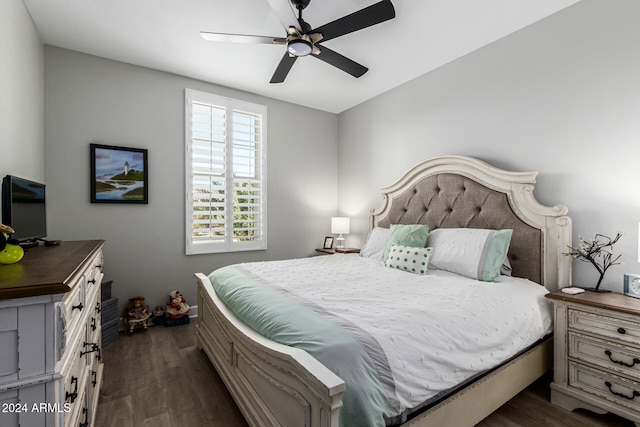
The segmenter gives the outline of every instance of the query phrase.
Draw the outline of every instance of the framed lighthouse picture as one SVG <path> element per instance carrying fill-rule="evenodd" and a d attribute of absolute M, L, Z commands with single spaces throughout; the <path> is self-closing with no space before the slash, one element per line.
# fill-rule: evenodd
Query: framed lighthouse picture
<path fill-rule="evenodd" d="M 91 203 L 123 203 L 148 204 L 148 153 L 146 149 L 130 148 L 96 144 L 90 144 L 91 180 Z"/>

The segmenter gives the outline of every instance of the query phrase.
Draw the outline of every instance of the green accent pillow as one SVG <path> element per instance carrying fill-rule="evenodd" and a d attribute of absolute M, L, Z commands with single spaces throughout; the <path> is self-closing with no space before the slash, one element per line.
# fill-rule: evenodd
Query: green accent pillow
<path fill-rule="evenodd" d="M 405 246 L 393 244 L 390 250 L 389 255 L 385 263 L 385 266 L 420 275 L 426 275 L 430 257 L 432 253 L 432 248 L 429 247 L 425 248 Z"/>
<path fill-rule="evenodd" d="M 391 248 L 394 244 L 405 246 L 424 248 L 427 240 L 429 228 L 427 225 L 414 224 L 410 225 L 398 224 L 394 224 L 390 226 L 390 233 L 384 255 L 384 260 L 386 261 L 389 255 Z"/>

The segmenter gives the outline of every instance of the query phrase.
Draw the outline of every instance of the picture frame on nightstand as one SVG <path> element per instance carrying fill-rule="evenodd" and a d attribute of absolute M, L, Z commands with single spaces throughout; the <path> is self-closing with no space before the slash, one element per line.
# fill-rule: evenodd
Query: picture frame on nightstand
<path fill-rule="evenodd" d="M 324 240 L 323 249 L 331 249 L 333 248 L 334 238 L 333 236 L 326 236 Z"/>
<path fill-rule="evenodd" d="M 624 295 L 636 298 L 640 298 L 640 275 L 634 274 L 624 274 L 624 282 L 623 291 Z"/>

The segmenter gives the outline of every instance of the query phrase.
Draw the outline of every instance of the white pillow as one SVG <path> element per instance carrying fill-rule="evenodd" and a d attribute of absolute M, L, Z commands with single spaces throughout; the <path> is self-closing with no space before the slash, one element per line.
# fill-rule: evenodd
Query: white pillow
<path fill-rule="evenodd" d="M 461 228 L 440 228 L 430 232 L 427 241 L 427 246 L 433 247 L 433 254 L 430 260 L 430 267 L 451 272 L 481 281 L 498 282 L 500 276 L 500 272 L 508 250 L 512 233 L 512 229 L 496 230 Z"/>
<path fill-rule="evenodd" d="M 420 275 L 426 275 L 429 263 L 429 260 L 432 254 L 432 248 L 428 247 L 422 248 L 393 244 L 390 249 L 387 259 L 385 262 L 385 266 Z"/>
<path fill-rule="evenodd" d="M 384 253 L 390 233 L 390 229 L 387 228 L 375 227 L 369 234 L 365 243 L 361 249 L 360 256 L 377 260 L 382 262 Z"/>

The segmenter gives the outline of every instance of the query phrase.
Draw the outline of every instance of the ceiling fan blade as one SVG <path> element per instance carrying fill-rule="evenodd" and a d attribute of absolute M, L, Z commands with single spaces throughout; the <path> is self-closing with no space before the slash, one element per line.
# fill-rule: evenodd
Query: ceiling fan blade
<path fill-rule="evenodd" d="M 368 68 L 336 52 L 329 49 L 324 46 L 320 46 L 320 53 L 313 56 L 329 64 L 334 66 L 351 75 L 357 78 L 368 72 Z"/>
<path fill-rule="evenodd" d="M 322 33 L 323 37 L 323 41 L 325 41 L 375 25 L 394 18 L 395 16 L 395 10 L 390 0 L 384 0 L 377 3 L 331 22 L 313 30 L 314 33 Z"/>
<path fill-rule="evenodd" d="M 225 42 L 243 43 L 266 44 L 286 44 L 286 39 L 279 37 L 257 36 L 253 35 L 231 34 L 206 32 L 202 31 L 200 33 L 201 37 L 208 41 Z"/>
<path fill-rule="evenodd" d="M 289 55 L 288 51 L 284 55 L 276 69 L 276 70 L 270 82 L 271 83 L 280 83 L 284 82 L 284 81 L 297 58 L 296 56 Z"/>
<path fill-rule="evenodd" d="M 267 0 L 270 6 L 281 23 L 286 31 L 291 25 L 296 26 L 297 30 L 301 30 L 296 14 L 293 9 L 289 0 Z"/>

